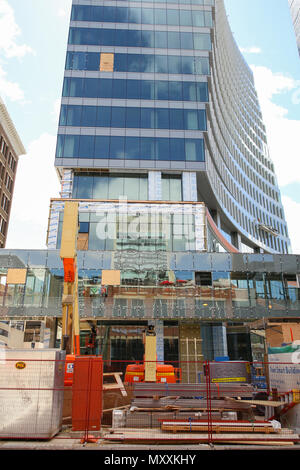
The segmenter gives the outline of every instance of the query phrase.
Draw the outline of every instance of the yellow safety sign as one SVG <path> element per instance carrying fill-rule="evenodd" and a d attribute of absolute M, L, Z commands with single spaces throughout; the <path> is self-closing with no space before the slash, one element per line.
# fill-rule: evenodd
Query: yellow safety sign
<path fill-rule="evenodd" d="M 246 382 L 246 378 L 244 377 L 230 377 L 228 378 L 216 378 L 212 379 L 212 382 Z"/>

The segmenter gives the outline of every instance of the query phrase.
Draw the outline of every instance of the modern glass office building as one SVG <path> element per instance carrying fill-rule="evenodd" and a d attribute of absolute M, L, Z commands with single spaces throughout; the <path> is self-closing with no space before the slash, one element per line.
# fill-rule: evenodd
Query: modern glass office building
<path fill-rule="evenodd" d="M 79 304 L 83 332 L 93 324 L 98 326 L 100 352 L 108 359 L 141 359 L 142 330 L 148 322 L 155 323 L 158 341 L 157 359 L 186 361 L 190 358 L 212 358 L 229 354 L 232 359 L 251 356 L 250 331 L 245 323 L 263 318 L 293 320 L 299 316 L 298 285 L 299 259 L 289 254 L 289 238 L 272 161 L 269 157 L 266 136 L 252 74 L 233 39 L 222 0 L 146 1 L 73 0 L 65 69 L 55 163 L 62 184 L 61 198 L 51 200 L 48 233 L 48 251 L 21 254 L 27 274 L 24 290 L 6 291 L 2 301 L 8 315 L 19 314 L 21 304 L 26 314 L 59 322 L 61 314 L 62 265 L 59 253 L 65 201 L 79 202 L 78 262 L 79 272 Z M 3 277 L 19 258 L 20 253 L 8 253 L 3 260 Z M 37 303 L 37 309 L 26 305 L 32 301 Z M 113 274 L 108 282 L 107 271 Z"/>
<path fill-rule="evenodd" d="M 289 253 L 289 239 L 273 165 L 268 153 L 267 139 L 251 71 L 245 62 L 232 36 L 222 0 L 191 0 L 166 2 L 123 2 L 73 0 L 66 61 L 55 164 L 63 183 L 63 196 L 84 200 L 109 200 L 121 197 L 138 201 L 176 201 L 203 202 L 208 210 L 207 246 L 209 250 L 282 253 Z M 103 244 L 95 238 L 91 230 L 88 245 L 91 249 L 103 249 Z M 51 233 L 51 247 L 57 247 L 57 230 Z"/>

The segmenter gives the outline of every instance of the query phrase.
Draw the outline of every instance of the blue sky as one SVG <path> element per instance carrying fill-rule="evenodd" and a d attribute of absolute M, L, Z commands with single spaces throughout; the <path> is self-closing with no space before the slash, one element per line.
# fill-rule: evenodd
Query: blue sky
<path fill-rule="evenodd" d="M 54 167 L 54 158 L 59 108 L 63 78 L 71 0 L 0 0 L 0 95 L 4 101 L 27 151 L 26 156 L 21 157 L 16 184 L 7 244 L 7 248 L 45 248 L 46 232 L 50 197 L 58 197 L 59 186 Z M 271 157 L 274 162 L 280 187 L 294 253 L 300 253 L 299 223 L 300 205 L 300 171 L 299 146 L 300 124 L 300 63 L 287 0 L 225 0 L 229 21 L 236 40 L 253 72 L 267 129 Z"/>

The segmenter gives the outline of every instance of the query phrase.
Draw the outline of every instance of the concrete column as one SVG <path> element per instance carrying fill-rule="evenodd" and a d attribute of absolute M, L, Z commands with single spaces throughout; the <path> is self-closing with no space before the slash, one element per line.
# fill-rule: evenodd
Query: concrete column
<path fill-rule="evenodd" d="M 148 174 L 148 198 L 150 201 L 153 200 L 161 200 L 162 198 L 162 189 L 161 176 L 161 172 L 159 171 L 149 171 Z"/>
<path fill-rule="evenodd" d="M 240 252 L 242 251 L 241 240 L 241 236 L 239 232 L 231 232 L 231 239 L 232 243 L 239 251 Z"/>
<path fill-rule="evenodd" d="M 182 175 L 182 189 L 183 201 L 190 201 L 197 202 L 198 199 L 197 194 L 197 181 L 196 172 L 183 172 Z"/>

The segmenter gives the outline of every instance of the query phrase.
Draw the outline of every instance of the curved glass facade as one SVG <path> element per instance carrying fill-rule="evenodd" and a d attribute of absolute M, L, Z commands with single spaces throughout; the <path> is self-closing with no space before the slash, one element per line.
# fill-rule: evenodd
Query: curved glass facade
<path fill-rule="evenodd" d="M 73 183 L 77 170 L 119 172 L 157 172 L 148 179 L 148 200 L 161 200 L 162 192 L 156 190 L 156 185 L 161 186 L 163 178 L 174 175 L 181 176 L 182 201 L 204 202 L 215 227 L 209 224 L 208 249 L 215 250 L 220 243 L 225 251 L 289 253 L 289 238 L 273 164 L 269 156 L 266 135 L 252 74 L 233 38 L 228 22 L 223 0 L 202 0 L 139 4 L 129 1 L 114 4 L 98 0 L 91 1 L 73 0 L 69 33 L 55 163 L 63 179 L 64 170 L 70 171 L 70 187 Z M 76 179 L 77 194 L 86 194 L 85 186 L 81 189 Z M 71 188 L 68 197 L 76 196 Z M 141 200 L 138 191 L 133 199 Z M 91 200 L 96 192 L 91 191 Z"/>

